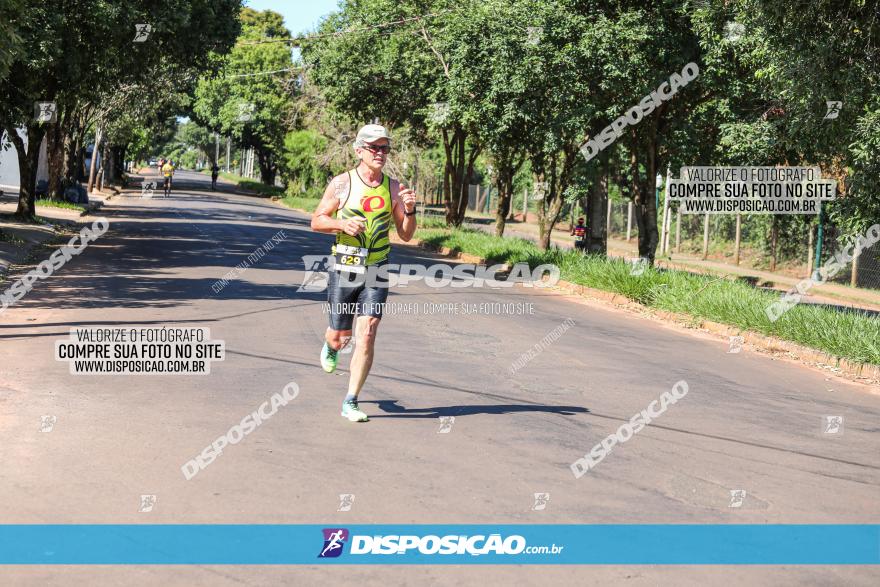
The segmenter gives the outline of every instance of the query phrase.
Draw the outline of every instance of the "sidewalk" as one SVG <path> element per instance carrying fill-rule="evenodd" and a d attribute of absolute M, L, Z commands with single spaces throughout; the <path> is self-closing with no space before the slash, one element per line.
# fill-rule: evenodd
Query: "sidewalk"
<path fill-rule="evenodd" d="M 0 199 L 0 251 L 0 277 L 5 276 L 11 266 L 23 262 L 34 249 L 54 238 L 62 232 L 59 228 L 64 227 L 73 228 L 89 222 L 87 215 L 91 214 L 102 207 L 106 199 L 111 198 L 111 193 L 91 195 L 88 208 L 84 211 L 46 206 L 37 206 L 37 215 L 47 220 L 51 224 L 31 224 L 14 221 L 9 217 L 17 210 L 18 192 L 11 193 L 5 189 Z"/>
<path fill-rule="evenodd" d="M 679 253 L 674 253 L 665 258 L 657 258 L 656 265 L 662 268 L 675 269 L 696 273 L 746 279 L 759 287 L 787 291 L 795 287 L 801 278 L 708 260 L 703 260 L 695 256 Z M 835 283 L 815 285 L 803 299 L 808 302 L 828 304 L 848 308 L 880 311 L 880 291 L 868 289 L 859 289 Z M 536 215 L 529 213 L 530 222 L 524 223 L 518 220 L 508 220 L 505 227 L 505 236 L 517 237 L 537 243 L 539 232 L 537 222 L 530 221 Z M 627 258 L 638 257 L 637 238 L 633 237 L 630 242 L 620 239 L 608 239 L 608 253 L 610 257 Z M 466 223 L 472 227 L 494 234 L 495 222 L 494 216 L 477 215 L 469 211 Z M 574 239 L 563 226 L 567 228 L 568 222 L 562 222 L 554 229 L 551 242 L 561 248 L 573 248 Z"/>

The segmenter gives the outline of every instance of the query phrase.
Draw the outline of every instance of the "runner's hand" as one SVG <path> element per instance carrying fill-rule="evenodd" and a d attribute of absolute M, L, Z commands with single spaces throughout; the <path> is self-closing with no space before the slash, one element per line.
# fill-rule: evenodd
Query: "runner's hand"
<path fill-rule="evenodd" d="M 364 232 L 365 228 L 365 219 L 360 217 L 354 217 L 342 221 L 341 230 L 346 234 L 352 236 L 356 236 Z"/>
<path fill-rule="evenodd" d="M 406 212 L 411 212 L 415 209 L 416 205 L 417 198 L 415 192 L 401 184 L 401 188 L 399 194 L 402 200 Z"/>

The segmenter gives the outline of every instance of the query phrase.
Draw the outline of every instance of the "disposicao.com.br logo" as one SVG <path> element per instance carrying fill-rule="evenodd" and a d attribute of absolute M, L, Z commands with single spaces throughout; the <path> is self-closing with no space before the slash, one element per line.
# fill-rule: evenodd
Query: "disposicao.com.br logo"
<path fill-rule="evenodd" d="M 345 544 L 350 542 L 349 555 L 468 555 L 472 556 L 491 555 L 552 554 L 560 554 L 564 547 L 553 544 L 549 546 L 528 546 L 523 536 L 515 534 L 504 537 L 497 533 L 486 535 L 396 535 L 350 535 L 349 530 L 344 528 L 323 529 L 323 547 L 317 558 L 337 558 L 343 553 Z"/>

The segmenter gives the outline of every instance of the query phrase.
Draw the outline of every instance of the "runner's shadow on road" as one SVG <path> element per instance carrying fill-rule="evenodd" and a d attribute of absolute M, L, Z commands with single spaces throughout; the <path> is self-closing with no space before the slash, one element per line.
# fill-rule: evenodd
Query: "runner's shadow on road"
<path fill-rule="evenodd" d="M 361 404 L 375 404 L 386 414 L 371 415 L 370 418 L 426 418 L 433 419 L 448 416 L 466 416 L 482 414 L 494 414 L 498 415 L 522 412 L 535 412 L 554 413 L 562 415 L 574 415 L 578 413 L 589 413 L 589 409 L 579 406 L 560 406 L 524 404 L 469 405 L 431 407 L 427 408 L 406 408 L 397 404 L 397 400 L 378 400 L 376 401 L 360 401 Z"/>

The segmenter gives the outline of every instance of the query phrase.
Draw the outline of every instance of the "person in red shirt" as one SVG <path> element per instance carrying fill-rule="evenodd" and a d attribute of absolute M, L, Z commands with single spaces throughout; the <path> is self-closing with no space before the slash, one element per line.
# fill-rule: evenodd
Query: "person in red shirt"
<path fill-rule="evenodd" d="M 585 244 L 586 228 L 583 217 L 577 219 L 577 224 L 571 228 L 570 235 L 575 236 L 575 248 L 582 251 L 585 249 Z"/>

